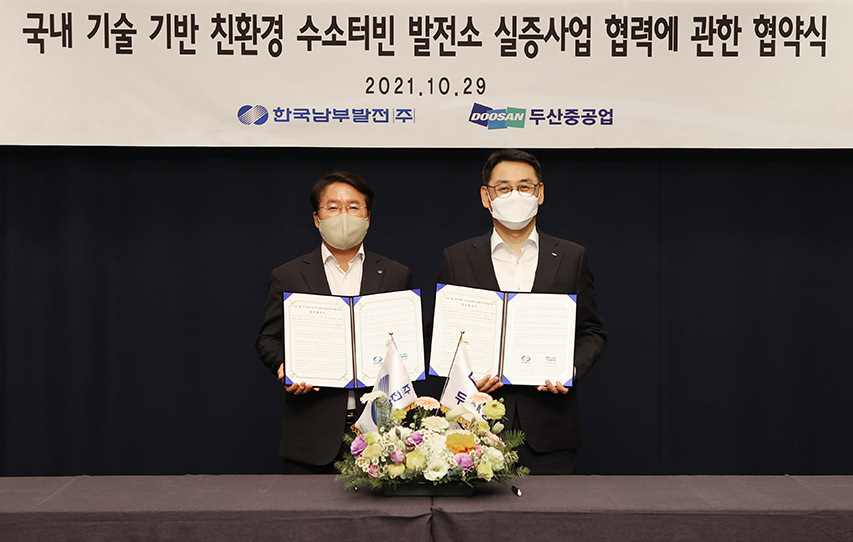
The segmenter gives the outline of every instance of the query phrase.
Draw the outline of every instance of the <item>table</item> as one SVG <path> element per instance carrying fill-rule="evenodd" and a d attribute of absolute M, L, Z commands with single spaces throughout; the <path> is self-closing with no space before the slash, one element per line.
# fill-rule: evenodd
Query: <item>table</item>
<path fill-rule="evenodd" d="M 196 476 L 105 476 L 0 478 L 0 541 L 241 540 L 338 540 L 346 542 L 390 540 L 408 542 L 483 540 L 534 540 L 547 539 L 597 541 L 660 540 L 818 540 L 853 540 L 853 476 L 540 476 L 516 480 L 522 497 L 497 484 L 479 485 L 471 497 L 387 497 L 377 492 L 344 490 L 333 476 L 239 475 L 200 475 Z"/>
<path fill-rule="evenodd" d="M 515 497 L 505 488 L 482 488 L 476 498 L 464 500 L 435 498 L 433 505 L 432 534 L 434 540 L 487 540 L 634 541 L 678 540 L 701 541 L 853 541 L 853 477 L 743 476 L 593 476 L 555 477 L 542 476 L 517 480 L 523 496 Z"/>

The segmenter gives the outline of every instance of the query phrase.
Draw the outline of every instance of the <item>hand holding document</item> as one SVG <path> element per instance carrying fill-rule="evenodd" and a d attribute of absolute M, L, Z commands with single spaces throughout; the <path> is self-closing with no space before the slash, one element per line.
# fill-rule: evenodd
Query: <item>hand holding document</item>
<path fill-rule="evenodd" d="M 413 380 L 423 379 L 423 339 L 420 290 L 404 291 L 349 297 L 284 292 L 283 297 L 284 331 L 284 383 L 288 386 L 298 382 L 310 382 L 313 386 L 344 388 L 366 387 L 375 380 L 384 359 L 389 333 L 393 333 L 403 361 Z"/>
<path fill-rule="evenodd" d="M 572 385 L 575 325 L 577 305 L 576 296 L 567 294 L 515 293 L 501 292 L 439 284 L 437 288 L 430 372 L 439 376 L 447 376 L 460 332 L 464 330 L 468 356 L 475 379 L 479 380 L 488 374 L 498 376 L 503 383 L 540 386 L 547 380 L 560 384 L 564 388 Z"/>

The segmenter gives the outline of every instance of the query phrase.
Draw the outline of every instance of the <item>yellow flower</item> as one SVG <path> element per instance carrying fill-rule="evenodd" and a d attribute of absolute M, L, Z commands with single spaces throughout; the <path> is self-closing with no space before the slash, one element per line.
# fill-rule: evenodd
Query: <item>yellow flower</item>
<path fill-rule="evenodd" d="M 464 452 L 468 452 L 476 447 L 476 440 L 473 434 L 459 432 L 457 433 L 453 433 L 447 436 L 446 441 L 446 447 L 455 454 Z"/>
<path fill-rule="evenodd" d="M 382 447 L 378 444 L 371 444 L 366 447 L 362 453 L 362 457 L 373 460 L 372 459 L 380 457 L 382 451 Z"/>
<path fill-rule="evenodd" d="M 405 472 L 406 468 L 405 464 L 399 463 L 401 464 L 391 464 L 388 468 L 388 474 L 393 478 L 399 477 Z"/>
<path fill-rule="evenodd" d="M 498 420 L 504 417 L 506 413 L 506 409 L 504 404 L 497 400 L 493 400 L 483 405 L 483 414 L 489 419 Z"/>
<path fill-rule="evenodd" d="M 406 467 L 413 470 L 419 470 L 423 468 L 426 463 L 426 459 L 424 455 L 419 451 L 415 450 L 407 454 L 405 462 Z"/>
<path fill-rule="evenodd" d="M 479 477 L 487 481 L 491 480 L 493 476 L 493 469 L 488 461 L 483 461 L 478 465 L 476 470 Z"/>
<path fill-rule="evenodd" d="M 407 409 L 395 409 L 392 413 L 392 417 L 393 421 L 399 424 L 401 422 L 406 418 L 407 413 Z"/>

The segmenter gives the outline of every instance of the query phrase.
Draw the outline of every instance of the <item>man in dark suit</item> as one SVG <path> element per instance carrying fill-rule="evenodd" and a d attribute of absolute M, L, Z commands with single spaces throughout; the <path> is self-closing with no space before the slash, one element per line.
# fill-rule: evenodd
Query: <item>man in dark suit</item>
<path fill-rule="evenodd" d="M 527 440 L 519 449 L 520 464 L 528 466 L 533 474 L 573 474 L 576 470 L 576 454 L 581 442 L 578 404 L 575 386 L 587 373 L 599 357 L 607 338 L 597 311 L 593 278 L 587 260 L 585 247 L 544 234 L 535 227 L 539 206 L 545 201 L 540 163 L 532 154 L 514 149 L 504 149 L 493 153 L 485 164 L 480 192 L 482 204 L 493 216 L 493 230 L 489 234 L 464 241 L 445 249 L 438 283 L 505 291 L 577 294 L 577 313 L 574 360 L 575 372 L 571 387 L 565 387 L 561 382 L 548 380 L 539 386 L 503 386 L 495 376 L 487 375 L 477 383 L 479 389 L 505 401 L 509 427 L 524 430 Z"/>
<path fill-rule="evenodd" d="M 368 230 L 374 193 L 359 175 L 346 172 L 334 172 L 320 179 L 314 186 L 311 194 L 314 222 L 322 237 L 322 244 L 318 249 L 274 269 L 269 280 L 269 291 L 264 322 L 255 343 L 262 361 L 281 382 L 285 383 L 283 344 L 283 292 L 344 295 L 349 296 L 412 289 L 412 276 L 408 267 L 364 249 L 362 241 Z M 318 389 L 305 381 L 286 386 L 286 405 L 280 447 L 286 474 L 334 473 L 334 461 L 340 459 L 344 450 L 341 436 L 354 423 L 363 407 L 358 399 L 365 390 Z"/>

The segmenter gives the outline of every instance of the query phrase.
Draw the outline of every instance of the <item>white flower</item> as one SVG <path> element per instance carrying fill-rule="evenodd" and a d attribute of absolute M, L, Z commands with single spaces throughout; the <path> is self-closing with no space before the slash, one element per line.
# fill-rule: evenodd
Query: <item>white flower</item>
<path fill-rule="evenodd" d="M 505 460 L 503 455 L 500 451 L 496 449 L 491 447 L 484 448 L 485 455 L 489 462 L 492 468 L 492 470 L 496 472 L 502 470 L 505 466 Z"/>
<path fill-rule="evenodd" d="M 439 453 L 448 452 L 446 445 L 446 435 L 440 434 L 433 434 L 429 440 L 426 444 L 426 446 L 430 451 L 432 453 Z"/>
<path fill-rule="evenodd" d="M 377 390 L 378 391 L 373 391 L 365 394 L 361 396 L 360 401 L 364 404 L 372 403 L 374 400 L 386 397 L 388 396 L 384 392 Z"/>
<path fill-rule="evenodd" d="M 447 420 L 443 417 L 439 416 L 430 416 L 423 419 L 422 423 L 422 427 L 429 430 L 437 432 L 441 432 L 448 428 L 449 425 Z"/>
<path fill-rule="evenodd" d="M 440 455 L 436 455 L 431 458 L 424 472 L 424 476 L 427 480 L 434 481 L 440 480 L 446 476 L 451 466 L 449 462 Z"/>

